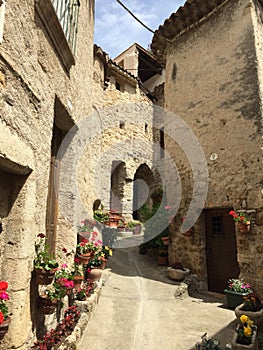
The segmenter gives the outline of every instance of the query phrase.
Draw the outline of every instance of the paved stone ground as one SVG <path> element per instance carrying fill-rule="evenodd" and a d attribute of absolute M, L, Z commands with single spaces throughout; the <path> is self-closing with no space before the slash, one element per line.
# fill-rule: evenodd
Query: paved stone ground
<path fill-rule="evenodd" d="M 104 273 L 105 282 L 96 312 L 85 331 L 81 342 L 78 347 L 79 350 L 98 350 L 102 349 L 127 350 L 153 350 L 157 349 L 168 350 L 192 350 L 205 332 L 211 337 L 219 339 L 222 346 L 232 338 L 236 324 L 235 313 L 225 307 L 225 296 L 214 296 L 206 294 L 195 294 L 190 297 L 187 292 L 187 284 L 170 280 L 167 276 L 165 267 L 159 267 L 152 257 L 138 254 L 138 248 L 130 248 L 128 249 L 115 249 L 114 254 L 109 263 L 109 267 Z"/>

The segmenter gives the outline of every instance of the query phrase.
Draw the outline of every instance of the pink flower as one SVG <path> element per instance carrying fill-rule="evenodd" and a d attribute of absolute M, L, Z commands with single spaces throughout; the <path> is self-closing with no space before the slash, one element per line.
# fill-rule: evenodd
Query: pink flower
<path fill-rule="evenodd" d="M 95 241 L 95 237 L 92 237 L 91 240 L 92 241 L 94 242 Z"/>
<path fill-rule="evenodd" d="M 87 268 L 87 269 L 88 274 L 91 270 L 91 268 Z"/>
<path fill-rule="evenodd" d="M 80 259 L 78 258 L 74 258 L 74 262 L 77 264 L 81 263 L 80 262 Z"/>
<path fill-rule="evenodd" d="M 64 262 L 61 266 L 63 269 L 68 267 L 69 266 L 65 263 Z"/>
<path fill-rule="evenodd" d="M 97 235 L 97 232 L 93 231 L 92 233 L 92 237 L 97 237 L 98 233 Z"/>
<path fill-rule="evenodd" d="M 93 244 L 97 247 L 99 245 L 98 242 L 96 242 Z"/>
<path fill-rule="evenodd" d="M 0 294 L 0 299 L 3 300 L 9 300 L 9 296 L 7 292 L 3 291 L 1 291 Z"/>
<path fill-rule="evenodd" d="M 102 241 L 101 240 L 97 240 L 97 242 L 100 246 L 102 243 Z"/>
<path fill-rule="evenodd" d="M 172 209 L 171 208 L 171 206 L 167 205 L 163 208 L 166 210 Z"/>
<path fill-rule="evenodd" d="M 63 285 L 65 286 L 63 287 L 72 288 L 74 287 L 74 282 L 70 280 L 67 280 L 67 278 Z"/>

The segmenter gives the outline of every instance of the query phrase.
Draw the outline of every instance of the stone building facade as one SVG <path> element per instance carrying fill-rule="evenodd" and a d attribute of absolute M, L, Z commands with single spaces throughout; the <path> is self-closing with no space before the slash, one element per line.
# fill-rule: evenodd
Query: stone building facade
<path fill-rule="evenodd" d="M 31 0 L 0 2 L 1 16 L 0 33 L 3 27 L 3 36 L 0 46 L 0 92 L 1 96 L 0 141 L 0 183 L 1 189 L 0 218 L 3 229 L 0 236 L 0 279 L 8 281 L 10 294 L 9 309 L 12 316 L 8 333 L 0 343 L 0 349 L 28 349 L 34 340 L 56 323 L 56 315 L 44 317 L 37 308 L 38 288 L 34 282 L 33 267 L 36 237 L 39 232 L 46 232 L 47 241 L 60 262 L 72 263 L 73 257 L 64 258 L 62 251 L 64 247 L 70 251 L 75 249 L 77 228 L 83 218 L 92 217 L 93 204 L 98 198 L 108 208 L 119 210 L 131 219 L 135 211 L 134 196 L 138 202 L 149 199 L 152 191 L 156 188 L 160 177 L 154 156 L 153 145 L 154 141 L 152 111 L 152 102 L 141 89 L 137 78 L 108 58 L 102 50 L 93 44 L 94 10 L 94 1 Z M 150 193 L 145 190 L 144 181 L 149 186 Z M 68 17 L 63 16 L 64 11 L 70 12 Z M 136 186 L 134 180 L 140 180 Z M 142 199 L 137 193 L 143 193 Z M 72 22 L 65 19 L 74 18 Z"/>
<path fill-rule="evenodd" d="M 176 138 L 171 136 L 172 123 L 165 126 L 165 147 L 177 165 L 182 185 L 182 197 L 178 214 L 171 224 L 172 243 L 170 247 L 170 262 L 180 261 L 198 276 L 201 288 L 222 292 L 227 285 L 227 278 L 240 276 L 252 284 L 257 291 L 263 292 L 262 274 L 263 270 L 262 249 L 263 217 L 262 196 L 262 156 L 261 152 L 262 118 L 262 54 L 263 50 L 262 11 L 262 2 L 249 0 L 229 1 L 197 1 L 189 1 L 159 27 L 153 38 L 151 49 L 166 70 L 166 78 L 164 90 L 164 107 L 186 123 L 185 136 L 185 141 L 179 146 Z M 243 212 L 251 222 L 250 231 L 246 234 L 239 232 L 228 212 L 232 209 Z M 194 207 L 193 216 L 199 217 L 194 226 L 190 237 L 183 236 L 181 227 L 190 205 Z M 206 161 L 194 180 L 194 173 L 204 154 Z M 203 154 L 197 152 L 195 165 L 190 157 L 196 150 L 197 145 L 201 145 Z M 207 184 L 207 195 L 205 203 L 198 199 L 201 191 L 206 192 Z M 198 141 L 191 136 L 187 137 L 186 128 L 194 133 Z M 174 198 L 169 198 L 173 205 Z"/>

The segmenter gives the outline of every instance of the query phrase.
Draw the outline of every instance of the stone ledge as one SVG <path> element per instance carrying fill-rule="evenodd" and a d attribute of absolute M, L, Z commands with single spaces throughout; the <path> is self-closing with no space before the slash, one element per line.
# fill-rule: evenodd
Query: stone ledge
<path fill-rule="evenodd" d="M 85 301 L 76 301 L 75 303 L 81 312 L 81 316 L 78 322 L 71 335 L 68 336 L 64 341 L 58 348 L 58 350 L 77 350 L 77 346 L 80 342 L 83 334 L 88 324 L 96 309 L 101 293 L 102 287 L 104 284 L 105 278 L 101 278 L 99 282 L 95 282 L 97 285 L 92 295 Z M 107 277 L 107 272 L 106 269 L 103 273 L 103 277 Z"/>

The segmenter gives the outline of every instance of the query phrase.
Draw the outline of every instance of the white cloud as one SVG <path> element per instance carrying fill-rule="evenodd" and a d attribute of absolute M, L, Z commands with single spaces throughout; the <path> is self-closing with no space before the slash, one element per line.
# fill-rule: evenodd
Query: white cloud
<path fill-rule="evenodd" d="M 113 58 L 123 51 L 135 42 L 147 48 L 151 41 L 152 37 L 152 33 L 148 31 L 140 24 L 114 0 L 96 0 L 95 17 L 95 43 L 100 46 Z M 157 29 L 171 13 L 176 11 L 178 7 L 186 1 L 180 0 L 123 0 L 123 2 L 140 20 L 153 30 Z"/>

